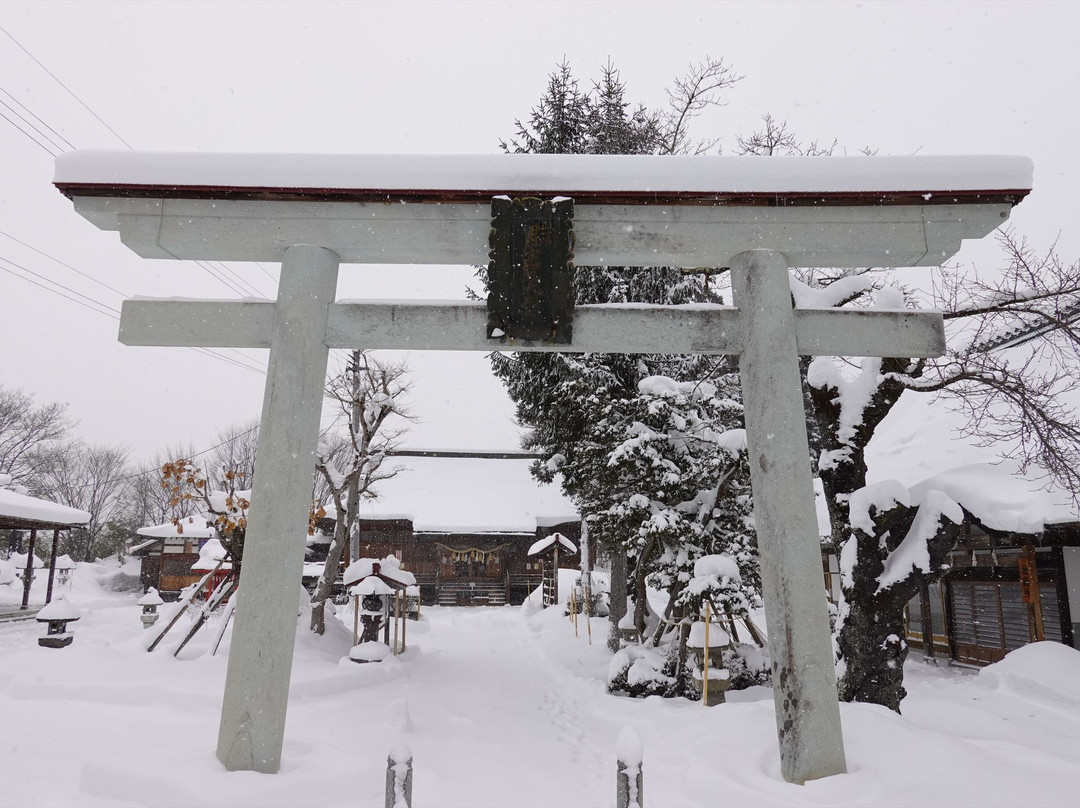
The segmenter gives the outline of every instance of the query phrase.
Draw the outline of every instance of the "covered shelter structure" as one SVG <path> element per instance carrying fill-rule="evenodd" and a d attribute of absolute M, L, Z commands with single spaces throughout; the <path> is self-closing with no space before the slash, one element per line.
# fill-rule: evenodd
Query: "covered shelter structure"
<path fill-rule="evenodd" d="M 20 610 L 28 610 L 32 583 L 34 575 L 33 568 L 38 531 L 52 531 L 49 571 L 45 603 L 51 603 L 57 567 L 57 556 L 60 532 L 88 524 L 91 516 L 88 512 L 33 497 L 0 487 L 0 529 L 29 530 L 26 565 L 23 575 L 23 592 Z"/>
<path fill-rule="evenodd" d="M 217 751 L 226 768 L 275 772 L 280 764 L 296 620 L 294 592 L 301 576 L 302 550 L 291 539 L 304 528 L 329 348 L 729 354 L 739 355 L 767 618 L 771 633 L 777 728 L 783 777 L 795 783 L 846 771 L 823 586 L 798 364 L 800 355 L 936 356 L 944 351 L 944 327 L 939 312 L 792 309 L 788 267 L 937 266 L 956 253 L 963 238 L 980 238 L 999 226 L 1031 188 L 1031 161 L 1012 157 L 797 158 L 537 155 L 455 156 L 322 156 L 165 154 L 77 152 L 57 158 L 56 184 L 83 216 L 146 258 L 282 262 L 277 301 L 125 301 L 119 339 L 132 345 L 270 348 L 270 356 L 243 568 L 263 585 L 243 589 L 238 602 Z M 502 315 L 481 303 L 337 302 L 336 285 L 340 263 L 478 264 L 491 250 L 492 266 L 509 266 L 497 286 L 511 302 L 542 287 L 538 309 L 553 315 L 543 327 L 508 332 Z M 565 285 L 570 260 L 589 265 L 727 269 L 736 306 L 578 306 Z"/>

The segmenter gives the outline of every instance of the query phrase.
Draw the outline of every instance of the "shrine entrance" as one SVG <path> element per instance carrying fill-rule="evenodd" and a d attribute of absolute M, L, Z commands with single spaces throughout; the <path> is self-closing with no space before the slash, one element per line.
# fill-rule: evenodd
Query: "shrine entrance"
<path fill-rule="evenodd" d="M 277 301 L 128 300 L 123 305 L 120 339 L 130 345 L 270 348 L 270 355 L 243 572 L 260 585 L 240 588 L 217 750 L 226 768 L 276 772 L 280 767 L 303 548 L 294 538 L 304 531 L 329 348 L 735 354 L 739 356 L 766 614 L 770 630 L 777 729 L 783 777 L 797 783 L 846 771 L 798 368 L 798 355 L 940 356 L 945 346 L 939 312 L 792 309 L 788 267 L 938 266 L 958 251 L 962 238 L 980 238 L 1001 224 L 1031 187 L 1031 163 L 1023 158 L 768 158 L 524 155 L 459 157 L 192 155 L 87 152 L 58 157 L 56 184 L 86 218 L 146 258 L 282 262 Z M 582 265 L 728 268 L 736 306 L 574 306 L 566 284 L 571 259 Z M 340 263 L 482 264 L 488 251 L 505 272 L 492 280 L 494 303 L 336 303 L 335 290 Z"/>

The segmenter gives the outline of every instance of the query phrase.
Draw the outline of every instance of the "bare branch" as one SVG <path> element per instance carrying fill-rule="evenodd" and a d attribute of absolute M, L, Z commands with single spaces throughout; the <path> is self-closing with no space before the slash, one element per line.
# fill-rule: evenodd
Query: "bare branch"
<path fill-rule="evenodd" d="M 703 141 L 690 145 L 688 131 L 689 123 L 707 107 L 724 105 L 721 93 L 730 88 L 743 78 L 721 59 L 706 58 L 700 62 L 691 64 L 686 75 L 675 81 L 674 86 L 667 91 L 669 108 L 664 117 L 665 138 L 661 153 L 670 154 L 703 153 L 716 145 L 717 140 Z"/>

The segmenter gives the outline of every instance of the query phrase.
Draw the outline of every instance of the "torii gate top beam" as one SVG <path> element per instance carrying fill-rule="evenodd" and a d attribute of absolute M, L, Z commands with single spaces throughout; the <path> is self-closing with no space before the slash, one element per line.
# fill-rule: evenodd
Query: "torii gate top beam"
<path fill-rule="evenodd" d="M 345 263 L 469 264 L 486 262 L 491 196 L 572 196 L 575 200 L 576 262 L 582 265 L 724 267 L 735 254 L 762 248 L 783 252 L 790 266 L 937 266 L 958 252 L 962 238 L 980 238 L 1001 224 L 1031 188 L 1032 164 L 1024 157 L 772 157 L 517 155 L 482 156 L 162 154 L 89 151 L 60 156 L 54 181 L 81 214 L 102 229 L 119 231 L 122 242 L 142 257 L 205 260 L 279 261 L 290 246 L 309 242 L 334 250 Z"/>

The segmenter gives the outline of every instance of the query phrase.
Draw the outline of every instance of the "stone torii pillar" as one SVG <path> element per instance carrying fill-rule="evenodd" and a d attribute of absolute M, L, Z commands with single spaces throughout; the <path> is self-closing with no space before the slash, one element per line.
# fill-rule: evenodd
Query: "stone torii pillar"
<path fill-rule="evenodd" d="M 82 214 L 146 257 L 283 262 L 278 299 L 274 301 L 124 301 L 120 341 L 130 345 L 271 348 L 244 562 L 217 754 L 227 768 L 275 772 L 280 764 L 296 620 L 295 591 L 301 572 L 304 530 L 328 348 L 739 354 L 766 611 L 772 652 L 777 725 L 783 777 L 797 783 L 846 771 L 798 368 L 798 355 L 933 357 L 944 351 L 944 329 L 939 312 L 792 309 L 788 267 L 939 265 L 958 250 L 961 238 L 980 238 L 1001 223 L 1030 187 L 1031 165 L 1025 158 L 834 158 L 826 160 L 734 158 L 510 156 L 486 157 L 288 157 L 283 156 L 92 154 L 60 157 L 57 184 Z M 338 263 L 479 263 L 486 251 L 493 196 L 573 197 L 577 261 L 584 265 L 730 267 L 736 306 L 579 306 L 573 311 L 572 346 L 488 339 L 488 308 L 482 303 L 334 303 Z"/>

